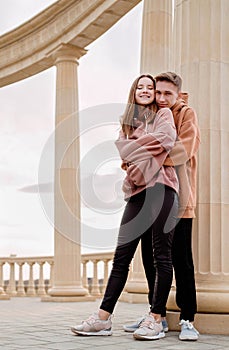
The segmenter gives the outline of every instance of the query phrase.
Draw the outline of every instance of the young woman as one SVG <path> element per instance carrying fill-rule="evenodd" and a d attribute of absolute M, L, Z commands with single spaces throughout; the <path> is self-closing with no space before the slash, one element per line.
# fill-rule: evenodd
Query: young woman
<path fill-rule="evenodd" d="M 165 107 L 158 111 L 155 102 L 155 82 L 152 76 L 147 74 L 139 77 L 134 81 L 130 90 L 127 107 L 121 120 L 121 129 L 119 138 L 116 143 L 122 162 L 122 168 L 127 172 L 123 184 L 123 189 L 127 203 L 122 218 L 112 268 L 104 296 L 99 310 L 80 325 L 72 327 L 72 332 L 81 335 L 111 335 L 111 315 L 118 299 L 126 283 L 130 264 L 140 240 L 143 248 L 150 247 L 151 255 L 144 254 L 144 266 L 148 283 L 155 283 L 154 291 L 150 301 L 150 313 L 144 319 L 140 327 L 133 334 L 136 339 L 158 339 L 165 336 L 161 321 L 161 313 L 166 304 L 172 281 L 172 263 L 171 252 L 173 233 L 176 224 L 178 181 L 174 168 L 163 166 L 165 159 L 175 143 L 176 137 L 176 131 L 171 111 Z M 151 271 L 152 258 L 156 272 Z"/>

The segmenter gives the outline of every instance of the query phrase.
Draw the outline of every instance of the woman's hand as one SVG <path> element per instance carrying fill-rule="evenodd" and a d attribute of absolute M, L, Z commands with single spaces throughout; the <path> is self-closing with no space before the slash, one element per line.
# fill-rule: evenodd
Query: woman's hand
<path fill-rule="evenodd" d="M 135 123 L 137 124 L 137 128 L 133 130 L 132 135 L 131 133 L 130 139 L 137 139 L 142 136 L 145 135 L 146 131 L 145 132 L 145 127 L 146 127 L 144 122 L 138 121 Z"/>

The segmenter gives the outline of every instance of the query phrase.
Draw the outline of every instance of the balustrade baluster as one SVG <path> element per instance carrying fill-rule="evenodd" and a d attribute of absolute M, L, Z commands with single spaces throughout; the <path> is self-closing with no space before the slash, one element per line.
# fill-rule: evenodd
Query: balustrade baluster
<path fill-rule="evenodd" d="M 3 272 L 3 267 L 5 263 L 0 263 L 0 288 L 4 289 Z"/>
<path fill-rule="evenodd" d="M 101 296 L 101 294 L 98 281 L 98 260 L 92 260 L 93 264 L 93 277 L 92 284 L 91 295 L 96 296 Z"/>
<path fill-rule="evenodd" d="M 108 266 L 109 260 L 103 260 L 104 264 L 104 271 L 103 282 L 102 287 L 102 291 L 103 293 L 107 284 L 108 278 Z"/>
<path fill-rule="evenodd" d="M 10 260 L 9 264 L 10 268 L 10 275 L 9 284 L 7 288 L 7 293 L 11 296 L 16 296 L 17 294 L 16 288 L 15 273 L 15 262 Z M 12 255 L 9 257 L 13 258 L 14 256 Z M 16 258 L 16 255 L 15 256 Z"/>
<path fill-rule="evenodd" d="M 39 278 L 38 291 L 37 293 L 39 296 L 46 295 L 44 280 L 43 273 L 43 268 L 44 262 L 39 262 Z"/>
<path fill-rule="evenodd" d="M 83 268 L 83 272 L 82 281 L 83 287 L 87 289 L 87 290 L 89 289 L 87 276 L 87 266 L 88 260 L 82 262 Z"/>
<path fill-rule="evenodd" d="M 54 276 L 54 262 L 49 262 L 50 268 L 50 275 L 48 289 L 52 287 L 53 286 Z"/>
<path fill-rule="evenodd" d="M 33 275 L 33 268 L 34 262 L 30 262 L 28 263 L 29 265 L 29 279 L 27 292 L 27 296 L 30 296 L 31 297 L 36 295 L 35 290 Z"/>
<path fill-rule="evenodd" d="M 1 262 L 0 265 L 0 300 L 9 300 L 10 298 L 10 296 L 9 295 L 5 293 L 4 288 L 3 272 L 3 267 L 5 263 L 3 262 Z"/>
<path fill-rule="evenodd" d="M 17 292 L 17 296 L 23 296 L 27 295 L 25 293 L 25 288 L 23 278 L 23 268 L 24 262 L 20 262 L 18 263 L 19 267 L 19 276 L 18 285 Z"/>

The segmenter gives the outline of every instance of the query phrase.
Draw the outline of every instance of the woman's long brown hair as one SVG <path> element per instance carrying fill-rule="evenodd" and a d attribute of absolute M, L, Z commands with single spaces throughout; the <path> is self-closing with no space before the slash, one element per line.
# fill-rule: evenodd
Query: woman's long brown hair
<path fill-rule="evenodd" d="M 121 118 L 121 126 L 124 133 L 129 136 L 132 131 L 134 127 L 134 118 L 137 118 L 137 111 L 138 113 L 137 105 L 135 97 L 135 93 L 137 88 L 138 83 L 140 79 L 146 77 L 152 80 L 154 88 L 155 90 L 156 86 L 156 83 L 153 77 L 149 74 L 143 74 L 134 80 L 134 81 L 130 89 L 127 106 L 122 117 Z M 151 110 L 151 116 L 149 117 L 148 122 L 149 123 L 153 120 L 156 113 L 158 109 L 155 100 L 152 103 L 146 107 L 148 108 L 146 109 Z"/>

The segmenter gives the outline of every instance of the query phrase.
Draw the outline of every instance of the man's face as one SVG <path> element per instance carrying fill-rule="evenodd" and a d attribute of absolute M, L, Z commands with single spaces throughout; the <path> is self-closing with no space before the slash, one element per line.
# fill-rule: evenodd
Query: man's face
<path fill-rule="evenodd" d="M 163 81 L 158 81 L 156 84 L 156 102 L 159 108 L 163 108 L 165 107 L 170 108 L 175 104 L 177 100 L 179 95 L 177 87 L 172 83 L 171 82 Z"/>

